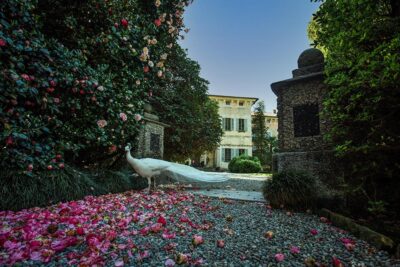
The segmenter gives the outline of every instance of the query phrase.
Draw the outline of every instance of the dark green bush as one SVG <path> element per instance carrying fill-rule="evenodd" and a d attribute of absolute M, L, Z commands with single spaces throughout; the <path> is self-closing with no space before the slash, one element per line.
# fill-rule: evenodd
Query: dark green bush
<path fill-rule="evenodd" d="M 147 187 L 147 180 L 140 177 L 132 176 L 133 171 L 126 169 L 119 171 L 108 170 L 99 172 L 87 171 L 83 171 L 65 164 L 65 169 L 43 172 L 41 177 L 18 174 L 14 171 L 0 172 L 0 194 L 1 198 L 0 205 L 0 210 L 18 210 L 38 206 L 45 206 L 62 201 L 66 201 L 82 199 L 87 195 L 97 195 L 122 192 L 130 190 L 140 190 Z"/>
<path fill-rule="evenodd" d="M 256 173 L 261 171 L 261 167 L 259 159 L 256 157 L 249 156 L 245 155 L 241 155 L 241 156 L 233 158 L 230 162 L 228 166 L 229 171 L 233 173 Z"/>
<path fill-rule="evenodd" d="M 315 178 L 307 173 L 302 171 L 289 170 L 273 174 L 272 178 L 266 181 L 263 187 L 263 194 L 265 199 L 268 200 L 272 207 L 279 207 L 282 205 L 287 208 L 298 210 L 302 210 L 315 207 L 317 195 L 317 187 Z"/>

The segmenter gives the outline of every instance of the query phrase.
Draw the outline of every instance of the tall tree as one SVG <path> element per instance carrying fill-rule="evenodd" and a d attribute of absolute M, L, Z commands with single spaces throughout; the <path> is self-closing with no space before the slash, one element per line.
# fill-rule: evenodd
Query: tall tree
<path fill-rule="evenodd" d="M 400 200 L 396 191 L 400 183 L 400 166 L 397 161 L 400 156 L 400 125 L 398 121 L 400 114 L 400 9 L 399 1 L 393 0 L 361 0 L 357 1 L 335 0 L 324 0 L 314 18 L 318 25 L 314 41 L 315 45 L 325 47 L 328 52 L 326 59 L 326 81 L 332 90 L 325 102 L 324 112 L 332 120 L 333 126 L 328 136 L 336 145 L 336 151 L 351 164 L 351 173 L 348 177 L 347 181 L 354 189 L 358 189 L 368 200 L 384 199 L 399 208 Z"/>
<path fill-rule="evenodd" d="M 218 105 L 209 99 L 208 94 L 208 81 L 200 77 L 200 67 L 197 62 L 188 58 L 186 51 L 177 45 L 172 51 L 169 57 L 168 65 L 171 75 L 165 79 L 161 80 L 157 87 L 154 88 L 152 102 L 158 113 L 163 121 L 172 126 L 165 129 L 165 158 L 173 160 L 183 160 L 189 157 L 197 159 L 206 151 L 213 151 L 218 145 L 221 139 L 223 133 L 218 112 Z"/>
<path fill-rule="evenodd" d="M 268 135 L 267 131 L 268 129 L 265 123 L 265 114 L 264 116 L 265 109 L 265 105 L 263 101 L 258 101 L 254 111 L 254 116 L 252 120 L 252 129 L 254 149 L 254 156 L 257 156 L 260 160 L 262 164 L 265 164 L 267 160 L 267 154 L 268 144 L 267 139 Z"/>

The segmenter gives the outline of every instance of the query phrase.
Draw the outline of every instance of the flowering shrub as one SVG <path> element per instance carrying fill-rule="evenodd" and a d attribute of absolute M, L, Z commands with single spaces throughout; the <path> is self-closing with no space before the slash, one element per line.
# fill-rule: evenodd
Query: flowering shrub
<path fill-rule="evenodd" d="M 170 49 L 175 45 L 180 29 L 183 25 L 181 17 L 186 1 L 174 0 L 160 2 L 131 0 L 122 2 L 118 1 L 100 1 L 94 0 L 79 4 L 79 9 L 62 1 L 32 1 L 2 1 L 0 16 L 0 53 L 2 74 L 0 80 L 0 85 L 3 91 L 0 97 L 1 111 L 0 115 L 1 129 L 0 139 L 4 147 L 1 152 L 2 167 L 17 169 L 31 174 L 44 169 L 52 170 L 61 168 L 66 156 L 76 163 L 89 163 L 98 159 L 98 154 L 108 153 L 111 147 L 120 147 L 136 135 L 140 126 L 140 114 L 144 97 L 157 79 L 163 79 L 167 70 L 165 64 Z"/>
<path fill-rule="evenodd" d="M 180 32 L 183 27 L 182 14 L 189 1 L 183 0 L 148 1 L 130 0 L 125 1 L 109 0 L 68 1 L 6 0 L 0 2 L 0 89 L 0 142 L 2 143 L 0 168 L 11 171 L 5 175 L 2 171 L 0 179 L 10 187 L 15 186 L 18 179 L 27 176 L 36 178 L 38 184 L 44 172 L 51 172 L 65 178 L 61 173 L 67 165 L 82 167 L 94 163 L 99 164 L 121 152 L 121 148 L 128 142 L 134 140 L 141 126 L 142 107 L 153 86 L 160 81 L 168 77 L 168 56 L 171 50 L 175 49 Z M 55 184 L 62 181 L 55 179 Z"/>

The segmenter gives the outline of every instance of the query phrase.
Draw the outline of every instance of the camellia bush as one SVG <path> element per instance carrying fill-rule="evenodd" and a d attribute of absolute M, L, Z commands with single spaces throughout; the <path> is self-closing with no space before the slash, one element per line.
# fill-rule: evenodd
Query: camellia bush
<path fill-rule="evenodd" d="M 121 152 L 124 145 L 135 138 L 141 126 L 141 117 L 142 107 L 148 97 L 153 86 L 170 75 L 166 65 L 169 54 L 177 45 L 177 41 L 184 26 L 182 19 L 184 9 L 188 2 L 184 0 L 144 1 L 135 0 L 119 1 L 106 1 L 90 0 L 86 1 L 6 0 L 0 2 L 0 106 L 0 140 L 2 147 L 0 151 L 2 175 L 1 180 L 2 192 L 24 177 L 30 181 L 46 181 L 44 173 L 56 173 L 65 178 L 62 173 L 67 171 L 66 165 L 81 167 L 101 164 Z"/>

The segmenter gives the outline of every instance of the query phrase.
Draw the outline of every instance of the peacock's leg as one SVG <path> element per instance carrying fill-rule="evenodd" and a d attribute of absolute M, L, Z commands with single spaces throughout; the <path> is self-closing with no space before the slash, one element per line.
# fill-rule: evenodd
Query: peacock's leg
<path fill-rule="evenodd" d="M 156 192 L 156 179 L 157 178 L 153 177 L 154 183 L 154 189 Z"/>
<path fill-rule="evenodd" d="M 151 177 L 147 177 L 148 183 L 148 189 L 147 190 L 149 194 L 151 187 Z"/>

